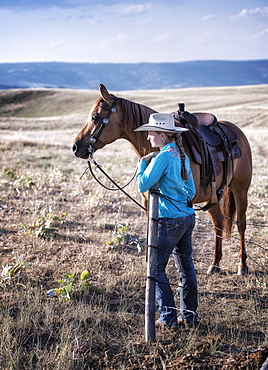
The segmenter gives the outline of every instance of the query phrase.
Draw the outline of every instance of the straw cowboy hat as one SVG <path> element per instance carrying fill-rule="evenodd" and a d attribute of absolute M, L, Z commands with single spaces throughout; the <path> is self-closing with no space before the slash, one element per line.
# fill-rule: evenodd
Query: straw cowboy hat
<path fill-rule="evenodd" d="M 186 128 L 179 127 L 175 126 L 174 118 L 172 114 L 164 113 L 154 113 L 150 115 L 148 123 L 142 125 L 133 131 L 149 131 L 170 132 L 184 132 L 189 130 Z"/>

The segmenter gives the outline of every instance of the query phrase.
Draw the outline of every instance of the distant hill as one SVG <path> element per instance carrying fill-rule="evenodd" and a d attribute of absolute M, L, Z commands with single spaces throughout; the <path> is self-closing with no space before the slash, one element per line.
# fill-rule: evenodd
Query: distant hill
<path fill-rule="evenodd" d="M 29 88 L 58 88 L 81 89 L 97 89 L 98 83 L 104 83 L 111 90 L 117 91 L 128 90 L 165 89 L 185 88 L 194 87 L 251 85 L 264 84 L 268 84 L 268 60 L 234 61 L 209 60 L 207 61 L 199 61 L 168 63 L 135 63 L 131 64 L 119 63 L 75 63 L 53 62 L 11 63 L 0 63 L 0 89 Z"/>

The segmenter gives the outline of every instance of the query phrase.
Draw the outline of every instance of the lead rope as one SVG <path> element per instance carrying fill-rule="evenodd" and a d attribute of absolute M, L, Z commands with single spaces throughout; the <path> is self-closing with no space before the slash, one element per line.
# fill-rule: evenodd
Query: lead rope
<path fill-rule="evenodd" d="M 128 183 L 122 187 L 115 182 L 102 168 L 95 160 L 91 154 L 90 160 L 88 162 L 88 166 L 84 171 L 80 177 L 80 179 L 83 177 L 86 172 L 90 171 L 91 174 L 96 181 L 107 190 L 112 190 L 114 191 L 119 189 L 120 190 L 130 199 L 141 208 L 146 211 L 148 210 L 144 207 L 132 197 L 124 190 L 125 187 L 129 185 L 134 178 L 136 174 L 137 170 L 137 167 L 132 177 Z M 100 182 L 97 178 L 93 172 L 91 164 L 91 162 L 108 178 L 111 183 L 117 187 L 117 189 L 111 188 L 109 188 Z"/>

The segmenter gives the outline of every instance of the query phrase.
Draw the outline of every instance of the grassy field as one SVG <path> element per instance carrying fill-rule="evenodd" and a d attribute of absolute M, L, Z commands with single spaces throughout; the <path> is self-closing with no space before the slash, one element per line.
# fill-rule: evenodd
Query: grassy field
<path fill-rule="evenodd" d="M 159 111 L 176 111 L 178 102 L 184 102 L 189 112 L 201 111 L 214 113 L 218 119 L 233 121 L 242 129 L 250 141 L 253 157 L 253 178 L 249 193 L 246 241 L 248 256 L 249 276 L 237 276 L 239 243 L 236 227 L 230 241 L 224 240 L 222 272 L 216 275 L 207 275 L 213 252 L 213 233 L 210 219 L 206 213 L 197 211 L 197 223 L 193 236 L 195 265 L 198 279 L 200 325 L 193 329 L 157 331 L 157 341 L 152 344 L 146 343 L 144 337 L 144 307 L 146 276 L 145 245 L 146 233 L 146 219 L 142 210 L 121 193 L 104 189 L 88 174 L 80 178 L 88 163 L 74 157 L 71 150 L 73 140 L 83 126 L 91 106 L 99 96 L 98 91 L 52 90 L 18 90 L 0 91 L 0 172 L 0 254 L 3 271 L 0 284 L 0 369 L 45 369 L 49 370 L 112 369 L 259 369 L 268 355 L 268 326 L 267 321 L 268 299 L 268 180 L 268 85 L 255 86 L 114 92 L 114 94 L 149 106 Z M 96 152 L 95 157 L 112 178 L 122 185 L 127 182 L 135 171 L 137 159 L 129 144 L 122 139 Z M 178 277 L 171 259 L 167 270 L 175 293 L 178 287 Z M 126 188 L 130 195 L 140 201 L 136 185 L 134 181 Z M 106 185 L 110 185 L 100 173 L 95 173 Z M 56 294 L 52 297 L 46 295 L 48 291 Z M 180 298 L 176 292 L 177 305 Z"/>

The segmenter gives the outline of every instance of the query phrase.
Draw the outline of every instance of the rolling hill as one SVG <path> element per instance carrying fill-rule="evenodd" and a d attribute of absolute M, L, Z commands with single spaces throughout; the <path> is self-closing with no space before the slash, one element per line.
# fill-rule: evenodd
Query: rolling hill
<path fill-rule="evenodd" d="M 97 64 L 89 63 L 38 62 L 26 63 L 0 63 L 0 89 L 29 88 L 58 88 L 81 89 L 96 89 L 100 82 L 107 84 L 113 90 L 136 90 L 159 89 L 173 89 L 195 87 L 236 86 L 266 84 L 268 83 L 268 60 L 235 61 L 209 60 L 207 61 L 198 61 L 171 63 L 136 63 L 131 64 L 117 63 L 101 63 Z"/>

